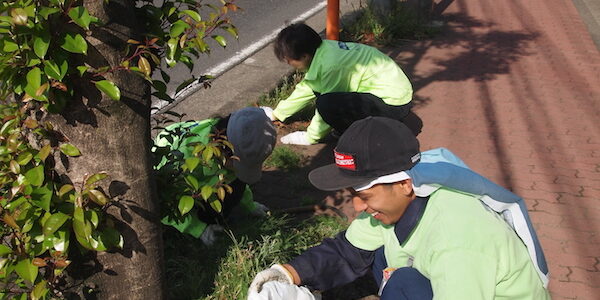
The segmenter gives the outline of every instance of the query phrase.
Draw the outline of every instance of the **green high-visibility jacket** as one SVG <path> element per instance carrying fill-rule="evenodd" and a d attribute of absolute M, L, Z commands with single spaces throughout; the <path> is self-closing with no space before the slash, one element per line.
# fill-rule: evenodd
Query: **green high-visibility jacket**
<path fill-rule="evenodd" d="M 316 98 L 315 93 L 323 94 L 333 92 L 351 92 L 370 93 L 381 98 L 386 104 L 399 106 L 409 103 L 412 99 L 413 90 L 409 80 L 399 66 L 388 56 L 373 47 L 361 44 L 328 40 L 323 40 L 315 54 L 303 80 L 297 84 L 292 94 L 286 99 L 280 102 L 274 111 L 274 116 L 279 120 L 284 121 L 291 116 L 309 105 Z M 314 143 L 323 137 L 330 131 L 330 127 L 317 112 L 312 119 L 311 123 L 307 129 L 309 140 Z"/>

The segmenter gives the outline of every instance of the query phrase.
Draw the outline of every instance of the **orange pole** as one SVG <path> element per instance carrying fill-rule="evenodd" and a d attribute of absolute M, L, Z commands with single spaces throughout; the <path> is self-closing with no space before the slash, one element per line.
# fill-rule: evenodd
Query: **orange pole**
<path fill-rule="evenodd" d="M 339 40 L 339 0 L 327 0 L 327 9 L 326 32 L 326 38 L 330 40 Z"/>

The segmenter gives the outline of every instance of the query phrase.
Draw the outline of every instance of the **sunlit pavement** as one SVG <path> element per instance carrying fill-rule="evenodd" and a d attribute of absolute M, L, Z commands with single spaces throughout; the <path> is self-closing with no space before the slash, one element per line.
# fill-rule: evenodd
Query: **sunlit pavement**
<path fill-rule="evenodd" d="M 461 0 L 451 2 L 441 18 L 447 22 L 447 32 L 432 40 L 399 45 L 388 51 L 410 76 L 416 91 L 417 114 L 421 116 L 425 125 L 423 133 L 419 136 L 423 149 L 446 147 L 462 157 L 470 167 L 524 197 L 547 257 L 551 274 L 550 290 L 554 299 L 600 299 L 600 55 L 571 0 L 490 1 Z"/>

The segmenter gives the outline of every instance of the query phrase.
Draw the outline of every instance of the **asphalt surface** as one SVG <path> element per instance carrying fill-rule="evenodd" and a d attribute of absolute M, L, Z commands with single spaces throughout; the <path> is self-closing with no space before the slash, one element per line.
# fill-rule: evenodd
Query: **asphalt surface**
<path fill-rule="evenodd" d="M 305 0 L 301 1 L 289 0 L 237 0 L 233 2 L 241 8 L 235 12 L 229 12 L 232 23 L 238 28 L 239 40 L 234 39 L 228 32 L 218 32 L 227 39 L 227 46 L 223 48 L 210 38 L 206 40 L 211 47 L 210 55 L 203 55 L 196 61 L 192 73 L 184 64 L 179 64 L 172 68 L 166 69 L 172 80 L 167 86 L 168 92 L 172 97 L 176 96 L 175 90 L 180 84 L 194 75 L 198 77 L 205 74 L 218 75 L 240 62 L 232 61 L 232 57 L 239 56 L 241 51 L 254 44 L 259 40 L 262 48 L 268 43 L 261 40 L 279 27 L 317 6 L 324 7 L 324 0 Z M 153 99 L 153 106 L 162 106 L 166 104 L 158 99 Z M 205 3 L 221 3 L 216 0 L 210 0 Z M 156 74 L 156 78 L 160 78 L 160 74 Z"/>

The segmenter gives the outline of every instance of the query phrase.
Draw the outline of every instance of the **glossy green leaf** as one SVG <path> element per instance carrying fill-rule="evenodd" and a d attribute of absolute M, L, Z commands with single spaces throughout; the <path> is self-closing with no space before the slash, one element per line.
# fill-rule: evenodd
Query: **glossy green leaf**
<path fill-rule="evenodd" d="M 223 47 L 226 47 L 227 43 L 224 37 L 219 35 L 213 35 L 212 37 L 217 43 Z"/>
<path fill-rule="evenodd" d="M 13 252 L 12 249 L 5 245 L 1 244 L 0 245 L 0 257 L 4 257 L 8 254 L 9 254 Z"/>
<path fill-rule="evenodd" d="M 30 283 L 34 283 L 36 278 L 37 278 L 38 272 L 38 267 L 37 267 L 31 263 L 33 262 L 29 259 L 22 259 L 17 264 L 16 263 L 15 270 L 20 277 Z"/>
<path fill-rule="evenodd" d="M 0 135 L 4 135 L 9 133 L 10 130 L 14 129 L 17 119 L 12 119 L 5 122 L 0 129 Z"/>
<path fill-rule="evenodd" d="M 52 237 L 52 242 L 53 248 L 57 251 L 65 252 L 68 248 L 70 241 L 70 230 L 60 230 L 56 232 L 55 233 L 53 239 Z"/>
<path fill-rule="evenodd" d="M 81 27 L 87 30 L 89 30 L 89 26 L 93 19 L 86 8 L 82 6 L 75 6 L 77 7 L 73 7 L 69 10 L 68 14 L 75 23 Z"/>
<path fill-rule="evenodd" d="M 56 13 L 60 11 L 60 9 L 56 7 L 43 7 L 39 8 L 39 13 L 44 19 L 48 19 L 48 16 L 52 14 Z"/>
<path fill-rule="evenodd" d="M 50 35 L 47 31 L 42 31 L 40 34 L 34 37 L 34 51 L 36 55 L 40 58 L 44 58 L 46 54 L 50 44 Z"/>
<path fill-rule="evenodd" d="M 69 143 L 64 143 L 59 146 L 61 152 L 66 155 L 68 156 L 75 157 L 82 155 L 81 154 L 80 150 L 75 146 Z"/>
<path fill-rule="evenodd" d="M 239 38 L 238 33 L 238 31 L 236 27 L 232 25 L 228 25 L 230 26 L 224 27 L 224 28 L 230 35 L 237 39 Z"/>
<path fill-rule="evenodd" d="M 0 41 L 1 49 L 3 52 L 10 53 L 17 51 L 19 49 L 19 45 L 15 42 L 9 39 L 10 38 L 6 38 L 1 40 Z"/>
<path fill-rule="evenodd" d="M 49 290 L 47 286 L 47 280 L 43 280 L 38 283 L 35 286 L 31 293 L 31 300 L 38 300 L 44 298 L 47 293 Z"/>
<path fill-rule="evenodd" d="M 194 171 L 199 164 L 200 163 L 200 159 L 196 157 L 189 157 L 191 158 L 187 158 L 185 161 L 184 167 L 191 172 Z"/>
<path fill-rule="evenodd" d="M 25 173 L 25 177 L 31 185 L 36 186 L 41 186 L 44 180 L 44 166 L 40 165 L 29 170 Z"/>
<path fill-rule="evenodd" d="M 102 92 L 107 95 L 113 100 L 120 100 L 120 96 L 121 96 L 119 88 L 111 81 L 107 80 L 103 80 L 95 82 L 96 87 Z"/>
<path fill-rule="evenodd" d="M 55 232 L 70 218 L 68 215 L 59 212 L 52 214 L 46 221 L 43 226 L 43 233 L 46 237 L 51 235 Z"/>
<path fill-rule="evenodd" d="M 199 13 L 195 11 L 191 10 L 184 10 L 179 13 L 179 16 L 187 15 L 191 17 L 195 22 L 197 22 L 201 21 L 201 17 Z"/>
<path fill-rule="evenodd" d="M 50 211 L 50 206 L 53 194 L 53 189 L 49 188 L 50 184 L 48 184 L 43 186 L 34 188 L 30 196 L 31 196 L 32 203 L 36 206 L 41 208 L 48 212 Z"/>
<path fill-rule="evenodd" d="M 187 184 L 195 191 L 196 191 L 200 188 L 198 180 L 194 175 L 188 175 L 184 177 L 184 178 Z"/>
<path fill-rule="evenodd" d="M 70 184 L 66 184 L 60 187 L 58 194 L 59 197 L 63 197 L 66 194 L 74 189 L 74 186 Z"/>
<path fill-rule="evenodd" d="M 79 34 L 66 33 L 61 42 L 61 47 L 65 50 L 74 53 L 82 54 L 86 54 L 88 46 L 87 41 Z"/>
<path fill-rule="evenodd" d="M 52 148 L 51 148 L 50 144 L 47 144 L 41 148 L 37 155 L 38 157 L 41 161 L 45 161 L 45 160 L 49 154 Z"/>
<path fill-rule="evenodd" d="M 82 76 L 86 73 L 85 72 L 90 68 L 86 66 L 77 66 L 77 68 L 75 68 L 79 71 L 79 75 Z"/>
<path fill-rule="evenodd" d="M 123 246 L 123 239 L 121 235 L 116 229 L 110 227 L 106 227 L 101 233 L 99 237 L 99 241 L 100 239 L 104 245 L 109 249 L 117 247 L 120 248 L 124 247 Z"/>
<path fill-rule="evenodd" d="M 213 193 L 214 190 L 213 189 L 211 186 L 206 185 L 201 188 L 201 195 L 204 200 L 208 200 Z"/>
<path fill-rule="evenodd" d="M 73 229 L 75 233 L 76 238 L 80 245 L 87 249 L 91 250 L 95 248 L 91 244 L 92 237 L 91 236 L 92 231 L 91 224 L 87 221 L 85 221 L 82 216 L 82 220 L 78 220 L 77 218 L 74 218 L 73 222 Z M 82 213 L 83 215 L 83 210 Z"/>
<path fill-rule="evenodd" d="M 220 213 L 222 209 L 222 204 L 219 200 L 215 200 L 210 202 L 210 206 L 217 212 Z"/>
<path fill-rule="evenodd" d="M 93 227 L 94 229 L 98 227 L 100 219 L 100 218 L 98 214 L 95 210 L 88 210 L 86 211 L 85 212 L 85 219 L 88 220 Z"/>
<path fill-rule="evenodd" d="M 108 174 L 105 172 L 101 172 L 99 173 L 93 174 L 92 176 L 88 177 L 88 178 L 85 183 L 86 186 L 91 186 L 97 182 L 104 179 L 108 177 Z"/>
<path fill-rule="evenodd" d="M 48 76 L 57 80 L 60 81 L 62 80 L 61 72 L 59 66 L 53 61 L 46 60 L 45 62 L 44 60 L 44 71 Z"/>
<path fill-rule="evenodd" d="M 28 151 L 20 153 L 16 160 L 20 165 L 25 165 L 30 162 L 33 157 L 33 155 L 31 152 Z"/>
<path fill-rule="evenodd" d="M 181 215 L 185 215 L 186 214 L 193 208 L 194 204 L 194 200 L 191 196 L 187 195 L 184 195 L 179 199 L 178 208 Z"/>
<path fill-rule="evenodd" d="M 9 168 L 12 173 L 16 174 L 20 174 L 20 166 L 18 162 L 14 160 L 11 160 L 9 164 Z"/>
<path fill-rule="evenodd" d="M 179 20 L 175 22 L 171 26 L 169 35 L 173 38 L 179 37 L 184 31 L 190 27 L 190 25 L 181 20 Z"/>
<path fill-rule="evenodd" d="M 93 189 L 89 191 L 88 192 L 91 200 L 97 204 L 102 206 L 109 202 L 108 198 L 104 195 L 104 193 L 98 190 L 94 189 Z"/>
<path fill-rule="evenodd" d="M 38 90 L 42 84 L 42 72 L 39 68 L 35 67 L 28 72 L 26 76 L 27 81 L 27 85 L 25 86 L 25 90 L 27 94 L 38 100 L 44 100 L 39 98 L 39 97 L 41 97 L 36 95 Z"/>
<path fill-rule="evenodd" d="M 167 54 L 165 57 L 166 62 L 169 67 L 172 67 L 177 63 L 175 59 L 176 54 L 178 45 L 178 39 L 174 38 L 171 38 L 167 43 Z"/>

